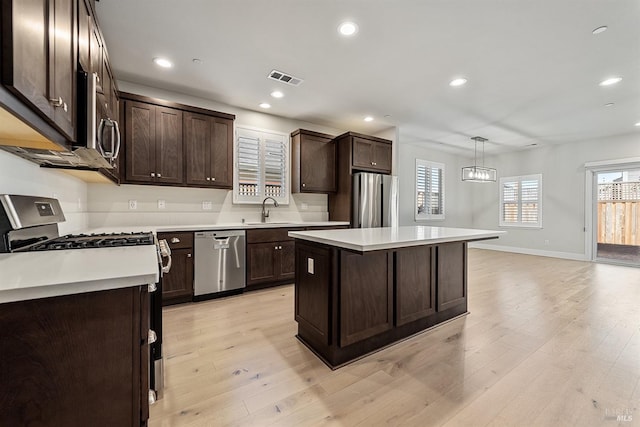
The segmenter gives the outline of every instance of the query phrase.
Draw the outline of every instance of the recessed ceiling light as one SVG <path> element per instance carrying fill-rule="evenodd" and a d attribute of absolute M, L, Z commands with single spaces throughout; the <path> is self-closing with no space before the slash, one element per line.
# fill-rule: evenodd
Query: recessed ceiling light
<path fill-rule="evenodd" d="M 273 91 L 272 93 L 271 91 L 271 96 L 275 98 L 280 98 L 284 97 L 284 94 L 280 91 Z"/>
<path fill-rule="evenodd" d="M 364 119 L 365 122 L 370 122 L 374 120 L 375 119 L 371 116 L 366 116 Z"/>
<path fill-rule="evenodd" d="M 602 33 L 608 29 L 608 27 L 606 26 L 602 26 L 595 28 L 592 32 L 592 34 L 596 35 Z"/>
<path fill-rule="evenodd" d="M 615 84 L 621 81 L 623 79 L 620 77 L 612 77 L 604 80 L 599 83 L 600 86 L 607 86 Z"/>
<path fill-rule="evenodd" d="M 467 83 L 467 79 L 465 78 L 455 78 L 457 79 L 453 79 L 449 84 L 449 85 L 454 87 L 461 86 Z"/>
<path fill-rule="evenodd" d="M 345 36 L 351 36 L 357 33 L 358 29 L 358 27 L 355 23 L 351 22 L 344 22 L 342 23 L 341 23 L 338 29 L 341 34 Z"/>
<path fill-rule="evenodd" d="M 271 106 L 269 103 L 262 102 L 264 103 L 259 104 L 260 107 L 264 109 L 268 109 L 272 107 Z"/>
<path fill-rule="evenodd" d="M 165 58 L 164 58 L 157 57 L 153 59 L 153 62 L 157 65 L 164 68 L 170 68 L 173 66 L 172 62 Z"/>
<path fill-rule="evenodd" d="M 614 103 L 608 103 L 603 106 L 607 107 L 611 107 L 615 105 Z"/>

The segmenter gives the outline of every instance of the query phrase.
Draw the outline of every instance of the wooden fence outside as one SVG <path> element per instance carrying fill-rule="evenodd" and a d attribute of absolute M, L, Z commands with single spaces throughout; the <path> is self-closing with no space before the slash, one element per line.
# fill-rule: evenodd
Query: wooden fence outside
<path fill-rule="evenodd" d="M 615 183 L 598 184 L 598 243 L 629 245 L 633 245 L 640 246 L 640 182 L 615 182 Z"/>

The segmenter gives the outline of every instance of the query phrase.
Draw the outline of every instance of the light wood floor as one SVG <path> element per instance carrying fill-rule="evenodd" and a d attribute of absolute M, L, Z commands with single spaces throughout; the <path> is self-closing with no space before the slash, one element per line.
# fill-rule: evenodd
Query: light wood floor
<path fill-rule="evenodd" d="M 165 309 L 165 396 L 151 408 L 150 426 L 380 426 L 625 426 L 640 425 L 640 269 L 636 268 L 477 250 L 469 251 L 469 314 L 332 372 L 295 338 L 296 324 L 293 318 L 293 285 L 206 302 L 172 307 Z M 626 415 L 631 421 L 616 421 L 616 415 Z"/>

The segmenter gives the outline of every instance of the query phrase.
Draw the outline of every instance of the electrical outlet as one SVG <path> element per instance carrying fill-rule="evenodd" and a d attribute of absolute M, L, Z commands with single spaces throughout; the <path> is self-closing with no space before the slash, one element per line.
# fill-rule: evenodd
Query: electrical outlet
<path fill-rule="evenodd" d="M 210 201 L 202 201 L 202 210 L 212 210 L 212 202 Z"/>
<path fill-rule="evenodd" d="M 137 208 L 137 200 L 129 200 L 129 209 L 132 210 L 136 210 Z"/>
<path fill-rule="evenodd" d="M 302 202 L 301 205 L 301 210 L 308 210 L 308 204 L 304 202 Z"/>
<path fill-rule="evenodd" d="M 158 209 L 166 209 L 166 204 L 165 200 L 159 200 L 158 199 L 157 204 Z"/>
<path fill-rule="evenodd" d="M 549 245 L 550 242 L 547 238 L 544 242 L 545 245 Z"/>

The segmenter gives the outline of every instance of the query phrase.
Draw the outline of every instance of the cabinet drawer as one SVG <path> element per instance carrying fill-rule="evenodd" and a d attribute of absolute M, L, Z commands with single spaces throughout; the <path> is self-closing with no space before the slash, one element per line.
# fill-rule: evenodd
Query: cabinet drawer
<path fill-rule="evenodd" d="M 158 233 L 158 239 L 164 239 L 168 242 L 170 249 L 193 248 L 193 240 L 194 236 L 192 232 L 172 232 L 170 233 Z"/>
<path fill-rule="evenodd" d="M 246 231 L 246 235 L 247 243 L 254 243 L 273 242 L 291 240 L 293 239 L 288 236 L 288 231 L 293 231 L 304 230 L 304 227 L 298 227 L 294 228 L 281 228 L 259 229 L 250 229 Z"/>

